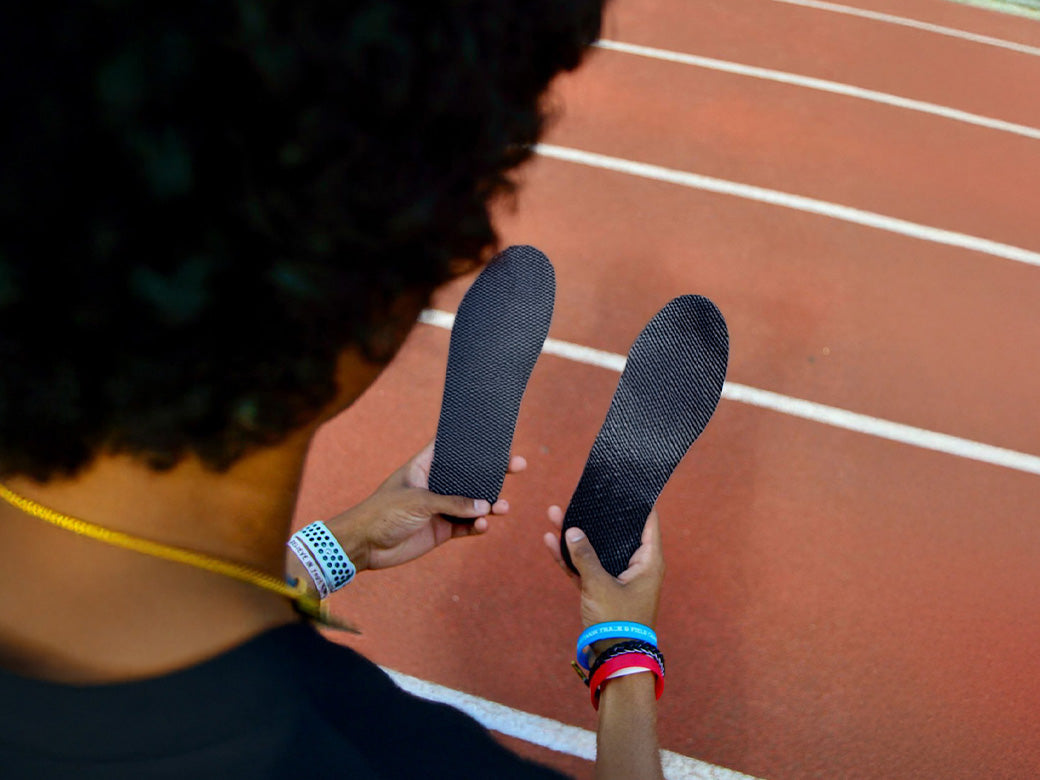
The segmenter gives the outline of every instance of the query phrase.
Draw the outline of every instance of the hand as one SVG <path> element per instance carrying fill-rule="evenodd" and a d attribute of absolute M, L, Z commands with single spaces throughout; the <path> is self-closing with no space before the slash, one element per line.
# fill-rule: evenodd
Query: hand
<path fill-rule="evenodd" d="M 413 560 L 451 539 L 484 534 L 489 528 L 488 515 L 505 515 L 509 510 L 508 502 L 499 498 L 492 507 L 487 501 L 463 497 L 439 495 L 428 490 L 428 477 L 433 455 L 434 443 L 430 442 L 425 448 L 388 478 L 372 495 L 360 504 L 325 523 L 346 551 L 359 570 L 386 568 Z M 520 456 L 512 456 L 507 473 L 518 473 L 526 468 L 526 460 Z M 471 524 L 451 523 L 443 515 L 474 519 Z"/>
<path fill-rule="evenodd" d="M 640 547 L 632 554 L 628 568 L 615 578 L 603 568 L 588 538 L 576 528 L 568 529 L 566 541 L 571 558 L 580 575 L 574 575 L 561 556 L 559 536 L 564 517 L 564 511 L 559 506 L 551 506 L 548 511 L 549 521 L 557 528 L 556 533 L 545 533 L 544 540 L 553 558 L 581 590 L 581 619 L 584 627 L 603 622 L 624 620 L 636 622 L 652 627 L 656 624 L 659 601 L 664 572 L 664 564 L 659 527 L 659 519 L 655 509 L 651 511 L 642 534 Z M 597 650 L 602 650 L 597 642 Z"/>
<path fill-rule="evenodd" d="M 615 578 L 603 568 L 588 538 L 576 528 L 568 529 L 566 542 L 571 559 L 580 574 L 576 576 L 565 563 L 561 554 L 559 536 L 564 518 L 564 511 L 556 505 L 548 509 L 549 518 L 557 533 L 545 533 L 544 540 L 554 560 L 581 589 L 581 615 L 584 628 L 597 623 L 624 620 L 655 627 L 664 568 L 658 517 L 654 509 L 650 512 L 641 537 L 641 544 L 630 558 L 628 568 Z M 632 674 L 613 681 L 601 689 L 597 735 L 596 777 L 602 780 L 618 780 L 636 777 L 657 780 L 664 780 L 658 739 L 656 733 L 656 701 L 653 676 L 649 674 Z M 612 645 L 624 640 L 610 639 L 594 643 L 592 652 L 599 654 Z"/>

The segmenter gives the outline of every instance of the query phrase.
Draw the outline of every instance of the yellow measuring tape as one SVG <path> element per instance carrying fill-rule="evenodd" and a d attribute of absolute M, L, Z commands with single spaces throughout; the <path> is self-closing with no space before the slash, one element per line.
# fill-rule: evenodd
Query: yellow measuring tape
<path fill-rule="evenodd" d="M 302 582 L 291 585 L 280 579 L 257 569 L 193 551 L 137 537 L 58 512 L 19 494 L 0 483 L 0 498 L 24 512 L 60 528 L 118 547 L 162 559 L 185 564 L 242 581 L 291 599 L 301 613 L 323 625 L 355 633 L 360 633 L 356 627 L 330 616 L 324 602 L 308 593 Z"/>

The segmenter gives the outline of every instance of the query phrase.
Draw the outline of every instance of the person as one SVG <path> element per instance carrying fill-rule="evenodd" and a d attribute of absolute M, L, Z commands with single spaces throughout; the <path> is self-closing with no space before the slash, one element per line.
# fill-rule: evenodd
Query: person
<path fill-rule="evenodd" d="M 378 667 L 314 629 L 316 578 L 286 546 L 305 457 L 315 430 L 358 398 L 392 358 L 435 288 L 483 263 L 496 243 L 488 205 L 516 187 L 509 173 L 530 155 L 547 119 L 542 96 L 557 73 L 577 67 L 600 29 L 603 0 L 220 0 L 68 0 L 49 4 L 5 4 L 0 13 L 3 115 L 0 175 L 0 540 L 0 772 L 4 778 L 342 777 L 359 778 L 548 778 L 560 775 L 508 752 L 470 717 L 400 691 Z M 452 539 L 480 535 L 508 506 L 427 491 L 428 447 L 362 503 L 325 523 L 358 572 L 403 564 Z M 661 778 L 656 739 L 654 675 L 631 673 L 600 688 L 598 778 Z M 630 569 L 617 579 L 603 572 L 587 539 L 570 540 L 585 625 L 616 619 L 654 624 L 663 570 L 657 518 L 652 516 Z M 548 516 L 558 534 L 563 512 L 552 506 Z M 562 566 L 555 534 L 548 532 L 549 549 Z"/>

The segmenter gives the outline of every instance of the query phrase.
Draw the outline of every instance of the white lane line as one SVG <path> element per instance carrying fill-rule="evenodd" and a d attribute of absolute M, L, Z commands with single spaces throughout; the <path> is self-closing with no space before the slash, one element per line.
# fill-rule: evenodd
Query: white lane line
<path fill-rule="evenodd" d="M 421 698 L 447 704 L 468 714 L 488 729 L 558 752 L 564 753 L 594 762 L 596 754 L 596 736 L 594 732 L 526 712 L 382 667 L 399 687 Z M 755 780 L 751 776 L 703 762 L 674 752 L 661 750 L 662 762 L 667 780 Z"/>
<path fill-rule="evenodd" d="M 600 48 L 617 52 L 761 79 L 860 99 L 937 116 L 948 119 L 1040 140 L 1040 129 L 980 115 L 941 105 L 913 99 L 833 81 L 706 57 L 611 40 L 600 40 L 595 45 Z"/>
<path fill-rule="evenodd" d="M 1006 40 L 890 14 L 866 10 L 846 5 L 814 0 L 774 0 L 777 2 L 817 9 L 870 19 L 927 31 L 947 36 L 1010 50 L 1035 56 L 1040 56 L 1040 48 Z"/>
<path fill-rule="evenodd" d="M 931 227 L 892 217 L 816 199 L 741 183 L 566 147 L 542 143 L 535 146 L 535 150 L 542 156 L 597 168 L 774 205 L 820 215 L 937 243 L 975 251 L 1035 266 L 1040 267 L 1040 253 L 1019 247 L 948 230 Z"/>
<path fill-rule="evenodd" d="M 722 398 L 778 412 L 803 419 L 900 443 L 1028 473 L 1040 475 L 1040 456 L 1025 453 L 862 414 L 839 408 L 727 381 L 723 386 Z M 542 352 L 574 361 L 619 372 L 624 370 L 626 356 L 560 340 L 548 338 Z M 440 310 L 426 309 L 420 315 L 419 322 L 451 331 L 455 315 Z"/>

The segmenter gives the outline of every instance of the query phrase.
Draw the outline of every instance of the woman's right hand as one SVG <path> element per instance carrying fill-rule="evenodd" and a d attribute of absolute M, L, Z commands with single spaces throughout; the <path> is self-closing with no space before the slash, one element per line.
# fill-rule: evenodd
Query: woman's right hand
<path fill-rule="evenodd" d="M 575 575 L 563 560 L 560 550 L 559 534 L 565 513 L 559 506 L 550 506 L 547 517 L 557 530 L 555 534 L 546 532 L 543 539 L 553 558 L 581 590 L 581 614 L 583 626 L 612 621 L 631 621 L 654 627 L 656 623 L 664 566 L 658 517 L 655 509 L 651 511 L 642 533 L 641 544 L 630 559 L 628 568 L 615 578 L 603 568 L 588 538 L 577 528 L 569 528 L 565 536 L 571 558 L 580 575 Z"/>
<path fill-rule="evenodd" d="M 569 554 L 580 575 L 575 575 L 564 562 L 560 551 L 559 534 L 564 518 L 563 509 L 553 505 L 547 513 L 557 533 L 545 533 L 544 540 L 553 558 L 581 589 L 581 615 L 584 628 L 597 623 L 624 620 L 655 627 L 664 568 L 658 517 L 653 509 L 646 522 L 639 547 L 630 559 L 628 568 L 615 578 L 603 568 L 588 538 L 576 528 L 568 529 L 566 536 Z M 596 773 L 597 780 L 628 780 L 635 777 L 651 780 L 664 780 L 656 729 L 655 687 L 650 674 L 633 674 L 607 685 L 599 697 Z M 621 639 L 596 642 L 592 650 L 598 654 Z"/>

